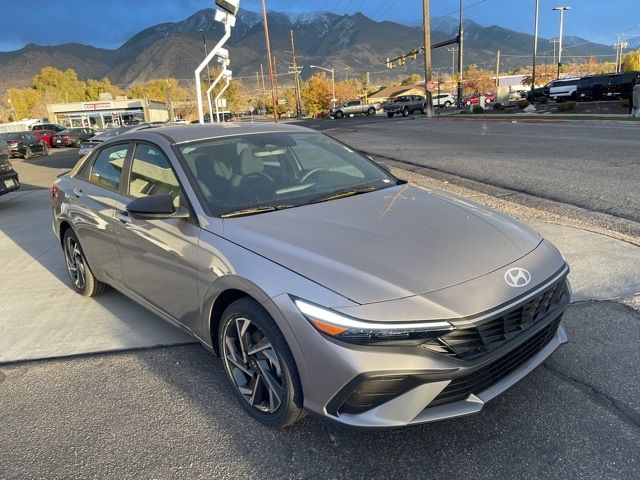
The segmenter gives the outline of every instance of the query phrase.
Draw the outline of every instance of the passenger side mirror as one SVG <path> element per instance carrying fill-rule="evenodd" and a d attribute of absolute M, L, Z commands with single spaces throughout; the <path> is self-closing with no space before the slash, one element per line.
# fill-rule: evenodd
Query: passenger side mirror
<path fill-rule="evenodd" d="M 176 208 L 173 203 L 173 198 L 169 195 L 153 195 L 139 198 L 130 202 L 126 207 L 127 212 L 134 218 L 149 219 L 182 218 L 189 218 L 190 216 L 188 209 L 181 207 Z"/>

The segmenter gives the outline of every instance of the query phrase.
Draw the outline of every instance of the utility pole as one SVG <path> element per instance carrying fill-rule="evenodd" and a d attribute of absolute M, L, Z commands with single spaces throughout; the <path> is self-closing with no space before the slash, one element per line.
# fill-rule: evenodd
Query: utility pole
<path fill-rule="evenodd" d="M 262 81 L 262 90 L 263 92 L 266 91 L 265 81 L 263 65 L 261 62 L 260 67 L 260 73 Z"/>
<path fill-rule="evenodd" d="M 277 72 L 277 68 L 276 57 L 277 56 L 273 55 L 272 60 L 274 76 L 274 87 L 275 87 L 274 91 L 276 107 L 277 107 L 278 103 L 279 95 L 278 89 Z"/>
<path fill-rule="evenodd" d="M 266 48 L 267 58 L 269 62 L 269 71 L 272 94 L 273 114 L 275 123 L 278 123 L 277 102 L 277 96 L 275 80 L 274 74 L 274 70 L 275 66 L 272 61 L 270 41 L 269 30 L 268 25 L 267 12 L 265 0 L 262 0 L 263 20 Z"/>
<path fill-rule="evenodd" d="M 296 118 L 301 118 L 301 109 L 300 98 L 299 83 L 298 79 L 299 75 L 296 58 L 295 51 L 295 46 L 294 33 L 292 29 L 290 31 L 291 40 L 293 68 L 294 80 L 295 93 L 296 99 Z"/>
<path fill-rule="evenodd" d="M 259 72 L 256 71 L 256 75 L 257 89 L 258 94 L 262 93 L 261 92 L 261 86 L 260 81 Z"/>
<path fill-rule="evenodd" d="M 347 67 L 343 70 L 345 70 L 345 76 L 347 83 L 349 80 L 349 75 L 348 70 L 352 68 L 351 67 Z"/>
<path fill-rule="evenodd" d="M 535 101 L 535 94 L 536 72 L 537 49 L 538 45 L 538 28 L 539 6 L 539 0 L 535 0 L 534 29 L 534 44 L 533 48 L 532 71 L 531 94 L 531 100 L 533 104 Z"/>
<path fill-rule="evenodd" d="M 496 60 L 496 81 L 495 83 L 497 89 L 499 86 L 499 82 L 500 62 L 500 50 L 497 51 Z"/>
<path fill-rule="evenodd" d="M 562 62 L 563 42 L 563 31 L 564 15 L 565 11 L 571 10 L 571 7 L 562 6 L 553 8 L 554 11 L 560 11 L 560 27 L 559 42 L 558 55 L 557 74 L 557 78 L 560 78 Z"/>
<path fill-rule="evenodd" d="M 423 0 L 423 19 L 424 39 L 425 81 L 425 88 L 427 108 L 427 118 L 433 118 L 433 101 L 431 93 L 428 87 L 429 82 L 432 80 L 432 69 L 431 46 L 430 21 L 430 5 L 429 0 Z"/>
<path fill-rule="evenodd" d="M 463 5 L 464 1 L 460 0 L 459 21 L 459 38 L 458 61 L 458 79 L 457 86 L 458 104 L 458 108 L 461 109 L 462 108 L 463 86 L 463 63 L 464 41 L 463 13 L 464 6 Z"/>
<path fill-rule="evenodd" d="M 168 112 L 169 110 L 169 116 L 171 120 L 175 120 L 173 105 L 172 97 L 171 97 L 169 80 L 167 79 L 165 80 L 166 84 L 166 93 Z"/>
<path fill-rule="evenodd" d="M 457 50 L 454 46 L 453 48 L 447 48 L 447 51 L 451 53 L 452 55 L 452 66 L 451 73 L 453 77 L 455 74 L 455 54 Z"/>
<path fill-rule="evenodd" d="M 553 45 L 553 65 L 555 65 L 557 64 L 556 57 L 556 45 L 558 41 L 557 39 L 552 39 L 551 41 Z"/>

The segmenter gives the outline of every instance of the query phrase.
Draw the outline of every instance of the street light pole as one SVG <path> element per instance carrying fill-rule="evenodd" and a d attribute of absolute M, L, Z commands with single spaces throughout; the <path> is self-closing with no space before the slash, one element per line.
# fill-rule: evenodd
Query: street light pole
<path fill-rule="evenodd" d="M 278 123 L 277 103 L 276 92 L 275 80 L 274 75 L 274 67 L 271 52 L 270 40 L 268 24 L 267 13 L 266 5 L 265 0 L 262 0 L 263 20 L 266 48 L 267 52 L 267 56 L 269 64 L 269 71 L 272 96 L 274 122 Z"/>
<path fill-rule="evenodd" d="M 538 46 L 538 28 L 539 6 L 539 0 L 535 0 L 534 29 L 534 39 L 533 52 L 532 71 L 531 94 L 531 100 L 533 104 L 535 101 L 535 93 L 536 71 L 537 50 Z"/>
<path fill-rule="evenodd" d="M 463 11 L 464 7 L 463 0 L 460 0 L 459 21 L 459 38 L 458 61 L 458 83 L 457 87 L 458 103 L 458 108 L 461 109 L 462 108 L 463 86 L 463 63 L 464 41 Z"/>
<path fill-rule="evenodd" d="M 563 40 L 563 35 L 564 13 L 566 11 L 571 10 L 571 7 L 562 6 L 553 8 L 554 11 L 560 11 L 560 25 L 559 40 L 558 55 L 557 74 L 557 78 L 560 78 L 562 62 Z"/>

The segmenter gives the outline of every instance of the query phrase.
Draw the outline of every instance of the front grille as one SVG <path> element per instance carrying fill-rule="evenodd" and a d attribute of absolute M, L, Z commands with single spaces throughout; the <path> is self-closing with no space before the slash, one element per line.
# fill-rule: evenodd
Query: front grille
<path fill-rule="evenodd" d="M 428 408 L 464 400 L 471 394 L 477 394 L 489 388 L 512 373 L 542 350 L 556 334 L 561 318 L 559 317 L 515 349 L 497 360 L 465 376 L 453 380 L 428 406 Z"/>
<path fill-rule="evenodd" d="M 424 343 L 419 347 L 455 358 L 467 360 L 472 360 L 487 353 L 492 352 L 540 322 L 568 300 L 568 293 L 566 277 L 557 282 L 524 303 L 501 315 L 487 320 L 480 324 L 461 328 Z"/>

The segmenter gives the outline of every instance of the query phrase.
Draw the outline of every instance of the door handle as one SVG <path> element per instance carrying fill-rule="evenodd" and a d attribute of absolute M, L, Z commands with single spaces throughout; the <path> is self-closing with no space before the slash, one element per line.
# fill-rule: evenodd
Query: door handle
<path fill-rule="evenodd" d="M 79 198 L 83 196 L 83 192 L 82 189 L 76 188 L 72 191 L 75 197 Z"/>
<path fill-rule="evenodd" d="M 127 223 L 131 223 L 131 218 L 127 212 L 125 211 L 116 211 L 115 213 L 115 217 L 122 223 L 127 224 Z"/>

